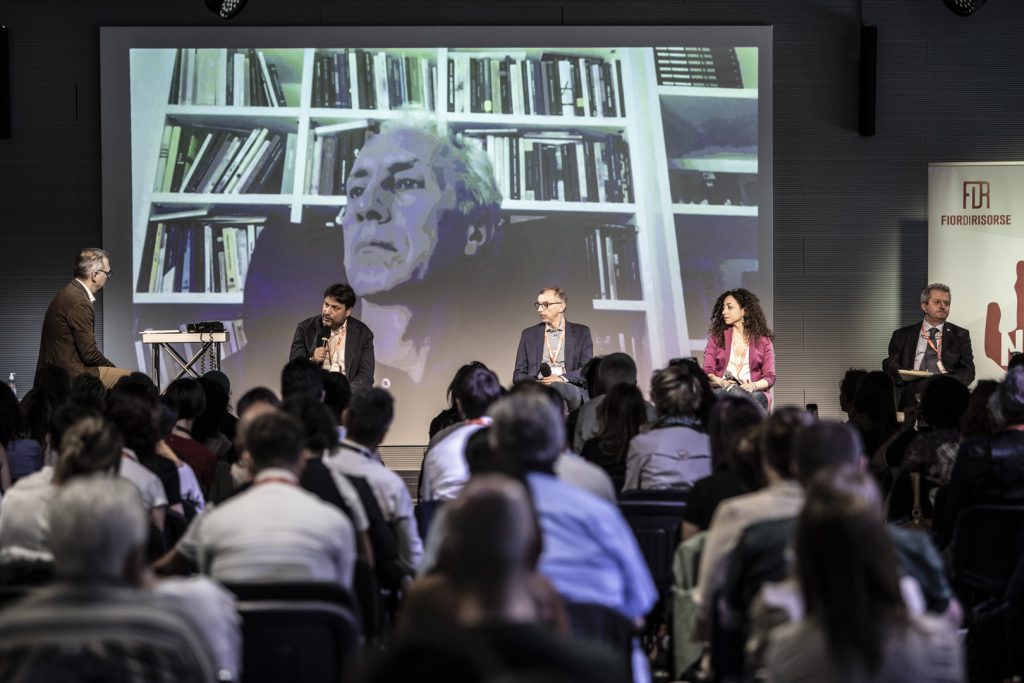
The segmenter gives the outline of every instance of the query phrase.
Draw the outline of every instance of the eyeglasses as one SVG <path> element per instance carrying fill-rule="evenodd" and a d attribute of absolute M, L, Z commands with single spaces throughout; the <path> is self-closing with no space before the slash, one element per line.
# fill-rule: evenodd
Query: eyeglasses
<path fill-rule="evenodd" d="M 108 280 L 112 277 L 112 270 L 105 270 L 107 271 L 101 270 L 97 270 L 93 272 L 101 273 L 105 274 Z"/>
<path fill-rule="evenodd" d="M 537 301 L 533 303 L 534 308 L 540 310 L 547 310 L 551 306 L 565 303 L 560 301 L 546 302 Z"/>

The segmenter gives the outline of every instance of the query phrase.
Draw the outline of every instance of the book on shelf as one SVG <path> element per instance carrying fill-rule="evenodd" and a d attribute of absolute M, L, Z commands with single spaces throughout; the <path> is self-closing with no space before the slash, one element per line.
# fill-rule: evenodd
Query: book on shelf
<path fill-rule="evenodd" d="M 621 135 L 571 131 L 539 131 L 507 129 L 465 129 L 462 134 L 479 142 L 490 159 L 498 186 L 504 198 L 513 200 L 625 203 L 634 201 L 633 185 L 628 143 Z"/>
<path fill-rule="evenodd" d="M 294 169 L 285 169 L 285 153 L 289 144 L 294 145 L 295 133 L 281 133 L 265 128 L 246 130 L 192 126 L 180 124 L 172 120 L 167 123 L 162 136 L 154 190 L 158 192 L 199 193 L 290 193 Z"/>
<path fill-rule="evenodd" d="M 585 246 L 589 267 L 593 299 L 616 300 L 641 300 L 643 297 L 640 278 L 640 268 L 637 244 L 637 234 L 634 227 L 621 224 L 601 224 L 585 230 Z"/>
<path fill-rule="evenodd" d="M 239 216 L 225 215 L 203 216 L 177 216 L 167 214 L 153 217 L 148 224 L 139 263 L 136 293 L 223 293 L 242 292 L 253 249 L 266 221 L 266 216 Z"/>
<path fill-rule="evenodd" d="M 312 106 L 320 108 L 369 109 L 386 111 L 412 108 L 431 111 L 435 110 L 436 90 L 436 65 L 426 56 L 411 56 L 381 51 L 374 52 L 357 50 L 325 51 L 317 52 L 314 59 Z"/>
<path fill-rule="evenodd" d="M 345 184 L 356 158 L 370 136 L 368 129 L 369 122 L 363 120 L 312 127 L 308 155 L 311 160 L 310 164 L 308 192 L 315 195 L 342 196 L 346 194 Z"/>
<path fill-rule="evenodd" d="M 658 85 L 668 85 L 725 88 L 743 88 L 743 82 L 736 50 L 731 47 L 654 47 L 656 77 Z"/>
<path fill-rule="evenodd" d="M 282 107 L 288 106 L 281 81 L 278 66 L 268 59 L 264 51 L 250 48 L 245 49 L 225 48 L 180 48 L 176 50 L 168 102 L 172 105 L 258 106 Z"/>
<path fill-rule="evenodd" d="M 576 117 L 625 117 L 624 98 L 620 60 L 616 59 L 610 61 L 594 56 L 544 52 L 539 58 L 527 58 L 524 53 L 502 55 L 483 53 L 455 52 L 448 55 L 447 66 L 448 97 L 446 105 L 449 113 L 490 113 L 526 116 L 536 115 Z"/>
<path fill-rule="evenodd" d="M 673 203 L 680 204 L 714 205 L 723 206 L 757 206 L 759 194 L 758 178 L 757 174 L 745 173 L 717 172 L 670 168 L 669 173 L 670 191 Z"/>

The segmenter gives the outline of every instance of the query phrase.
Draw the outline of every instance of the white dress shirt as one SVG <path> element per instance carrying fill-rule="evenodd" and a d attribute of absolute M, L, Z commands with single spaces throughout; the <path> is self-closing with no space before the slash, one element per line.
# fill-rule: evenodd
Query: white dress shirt
<path fill-rule="evenodd" d="M 54 470 L 50 465 L 41 470 L 18 480 L 8 493 L 0 507 L 0 558 L 5 559 L 23 558 L 28 559 L 51 560 L 52 556 L 48 545 L 50 504 L 58 489 L 52 482 Z"/>
<path fill-rule="evenodd" d="M 483 417 L 478 419 L 465 421 L 449 432 L 446 436 L 427 451 L 423 459 L 421 487 L 419 491 L 419 500 L 430 501 L 447 501 L 455 498 L 465 485 L 469 477 L 468 465 L 465 456 L 465 447 L 471 435 L 491 423 L 490 417 Z"/>

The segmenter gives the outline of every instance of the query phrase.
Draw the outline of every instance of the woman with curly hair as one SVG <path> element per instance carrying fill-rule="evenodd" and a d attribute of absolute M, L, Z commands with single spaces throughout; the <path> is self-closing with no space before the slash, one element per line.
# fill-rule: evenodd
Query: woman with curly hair
<path fill-rule="evenodd" d="M 727 391 L 739 389 L 746 392 L 766 410 L 772 405 L 769 390 L 776 382 L 773 334 L 766 321 L 757 296 L 748 290 L 739 288 L 723 292 L 715 303 L 704 354 L 704 370 L 713 386 L 720 390 Z"/>

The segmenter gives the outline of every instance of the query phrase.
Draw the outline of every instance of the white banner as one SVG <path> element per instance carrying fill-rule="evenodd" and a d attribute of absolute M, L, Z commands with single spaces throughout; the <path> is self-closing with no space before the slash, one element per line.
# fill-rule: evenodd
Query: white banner
<path fill-rule="evenodd" d="M 989 163 L 946 163 L 929 165 L 929 281 L 945 282 L 951 289 L 950 321 L 967 328 L 971 335 L 978 380 L 1002 378 L 1010 352 L 1024 350 L 1024 162 Z"/>

